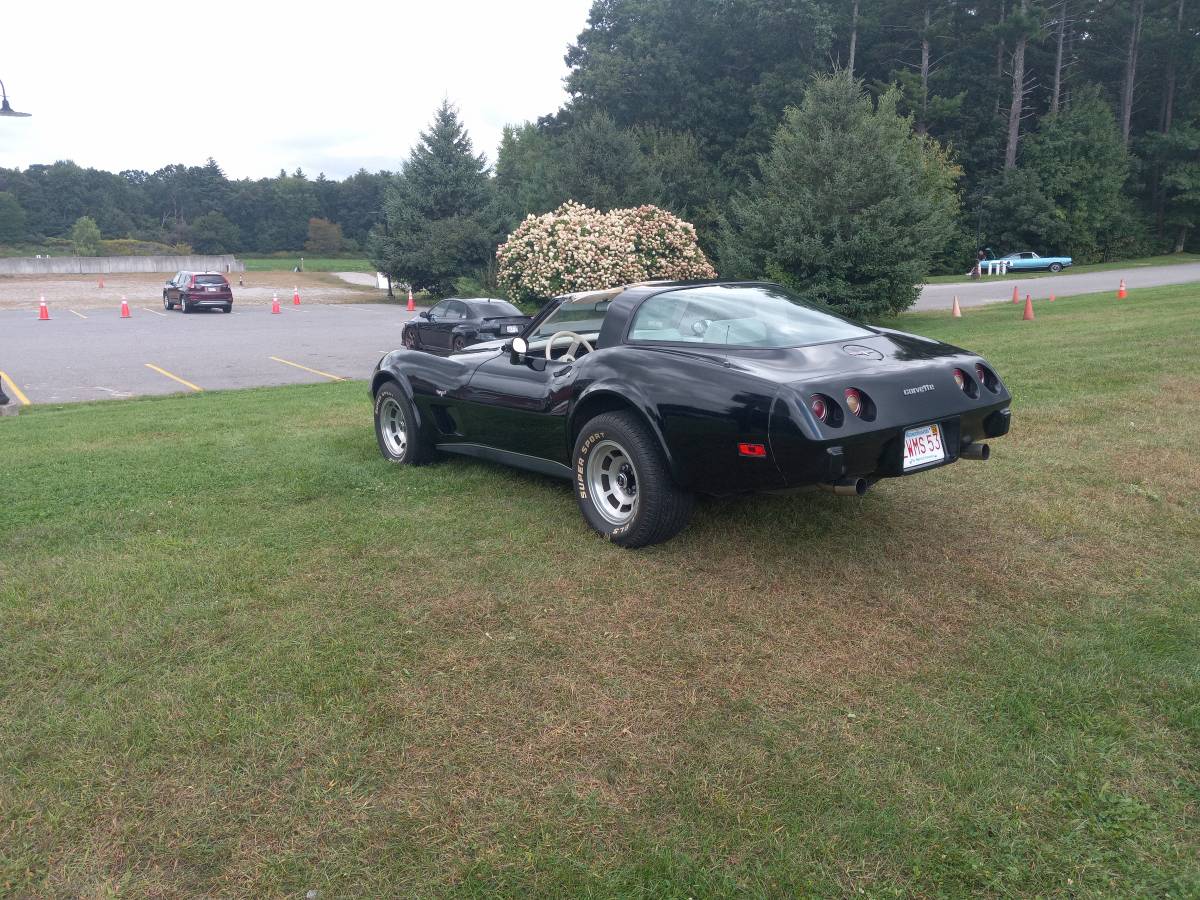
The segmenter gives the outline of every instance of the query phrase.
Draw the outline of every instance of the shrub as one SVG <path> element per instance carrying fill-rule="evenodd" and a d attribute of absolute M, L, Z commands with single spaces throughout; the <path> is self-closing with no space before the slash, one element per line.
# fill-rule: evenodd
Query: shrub
<path fill-rule="evenodd" d="M 599 289 L 656 278 L 699 279 L 716 277 L 716 272 L 698 246 L 694 227 L 660 208 L 647 206 L 603 212 L 569 201 L 552 212 L 541 216 L 528 216 L 497 250 L 498 282 L 515 301 L 542 299 L 573 291 Z"/>

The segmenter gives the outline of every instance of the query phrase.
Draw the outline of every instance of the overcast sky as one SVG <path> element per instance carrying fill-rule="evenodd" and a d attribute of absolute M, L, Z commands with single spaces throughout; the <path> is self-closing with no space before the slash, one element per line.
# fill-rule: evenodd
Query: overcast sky
<path fill-rule="evenodd" d="M 43 4 L 21 0 L 5 4 L 0 42 L 0 75 L 14 109 L 33 114 L 28 119 L 0 118 L 0 166 L 11 168 L 70 159 L 87 168 L 154 170 L 170 163 L 201 165 L 211 155 L 232 178 L 273 176 L 282 168 L 340 179 L 360 169 L 397 169 L 443 97 L 457 104 L 476 147 L 493 162 L 502 127 L 553 112 L 564 100 L 565 50 L 585 25 L 590 0 L 444 0 L 383 3 L 343 0 L 315 13 L 312 6 L 214 0 L 204 3 L 135 2 Z"/>

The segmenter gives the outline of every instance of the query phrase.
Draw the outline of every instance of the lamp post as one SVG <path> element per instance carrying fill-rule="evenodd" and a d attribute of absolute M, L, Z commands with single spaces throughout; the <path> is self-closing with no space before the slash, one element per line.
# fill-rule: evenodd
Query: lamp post
<path fill-rule="evenodd" d="M 2 97 L 2 102 L 0 102 L 0 116 L 13 117 L 28 117 L 32 115 L 29 113 L 15 111 L 11 107 L 4 88 L 2 80 L 0 82 L 0 97 Z"/>
<path fill-rule="evenodd" d="M 2 102 L 0 102 L 0 116 L 11 117 L 30 117 L 30 113 L 19 112 L 12 109 L 8 100 L 4 86 L 2 81 L 0 81 L 0 98 L 2 98 Z M 5 393 L 3 389 L 3 379 L 0 377 L 0 412 L 8 412 L 14 407 L 10 407 L 11 400 Z"/>

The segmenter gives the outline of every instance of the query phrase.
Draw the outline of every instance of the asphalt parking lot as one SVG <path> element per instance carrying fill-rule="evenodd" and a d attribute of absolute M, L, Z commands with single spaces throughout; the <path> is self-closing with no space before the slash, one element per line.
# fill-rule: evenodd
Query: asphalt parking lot
<path fill-rule="evenodd" d="M 286 302 L 278 316 L 263 306 L 234 307 L 233 313 L 201 312 L 188 315 L 154 306 L 131 305 L 131 319 L 121 319 L 117 308 L 53 309 L 51 321 L 42 321 L 28 309 L 0 310 L 0 372 L 4 372 L 4 389 L 16 402 L 36 404 L 74 402 L 148 395 L 367 378 L 382 354 L 400 346 L 402 325 L 415 315 L 394 304 L 313 304 L 296 307 Z"/>

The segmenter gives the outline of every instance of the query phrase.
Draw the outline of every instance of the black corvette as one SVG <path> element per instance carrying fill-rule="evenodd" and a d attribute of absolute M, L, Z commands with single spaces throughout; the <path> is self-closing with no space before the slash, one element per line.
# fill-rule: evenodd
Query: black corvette
<path fill-rule="evenodd" d="M 988 440 L 1009 432 L 1011 397 L 993 367 L 977 355 L 940 342 L 889 329 L 865 327 L 806 305 L 775 284 L 740 282 L 639 284 L 608 291 L 568 295 L 551 302 L 514 338 L 481 343 L 446 358 L 404 350 L 392 351 L 379 362 L 371 382 L 378 442 L 385 459 L 419 465 L 441 451 L 482 458 L 570 479 L 584 517 L 595 530 L 621 546 L 639 547 L 667 540 L 686 527 L 694 493 L 722 494 L 819 486 L 840 494 L 862 494 L 877 480 L 920 472 L 962 459 L 988 459 Z"/>
<path fill-rule="evenodd" d="M 532 320 L 507 301 L 489 298 L 476 298 L 466 299 L 452 298 L 441 302 L 405 325 L 402 335 L 404 346 L 409 349 L 420 349 L 438 352 L 457 352 L 471 344 L 519 334 Z"/>

